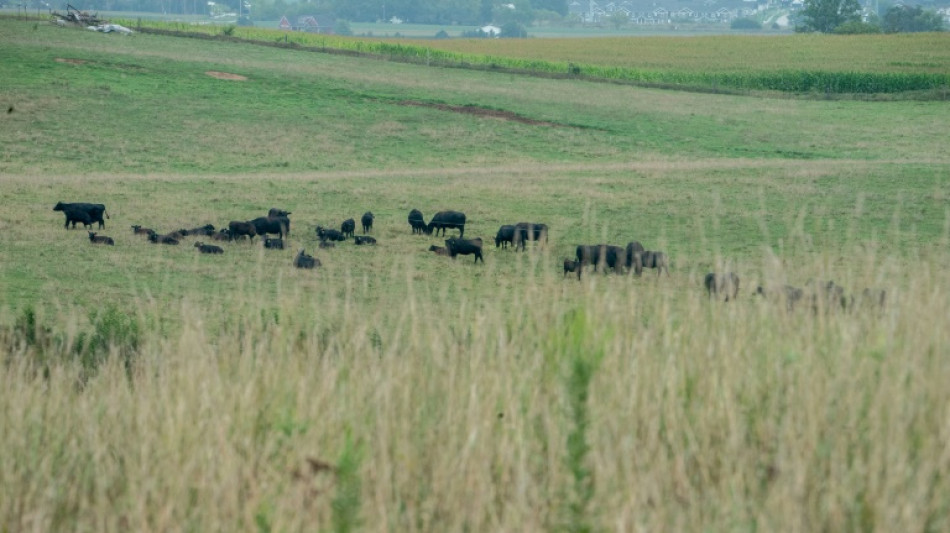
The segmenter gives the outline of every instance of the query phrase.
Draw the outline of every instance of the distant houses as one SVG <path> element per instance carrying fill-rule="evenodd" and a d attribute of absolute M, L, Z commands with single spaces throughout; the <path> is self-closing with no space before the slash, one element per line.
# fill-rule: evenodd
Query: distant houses
<path fill-rule="evenodd" d="M 625 0 L 621 1 L 571 0 L 568 6 L 569 14 L 575 15 L 587 23 L 603 23 L 617 13 L 625 15 L 630 23 L 645 25 L 681 22 L 729 22 L 735 19 L 752 15 L 758 11 L 760 5 L 765 6 L 764 0 L 762 4 L 755 0 L 695 0 L 691 2 L 680 0 Z"/>
<path fill-rule="evenodd" d="M 278 27 L 285 30 L 309 32 L 314 33 L 332 34 L 334 29 L 335 19 L 332 15 L 325 15 L 305 15 L 299 16 L 293 24 L 286 17 L 282 17 Z"/>

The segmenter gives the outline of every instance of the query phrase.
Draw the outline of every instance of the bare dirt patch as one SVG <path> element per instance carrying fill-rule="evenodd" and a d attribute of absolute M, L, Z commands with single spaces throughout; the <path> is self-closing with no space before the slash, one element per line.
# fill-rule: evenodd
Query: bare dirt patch
<path fill-rule="evenodd" d="M 238 81 L 246 81 L 248 78 L 242 75 L 230 73 L 215 71 L 206 71 L 205 74 L 212 77 L 218 79 Z"/>
<path fill-rule="evenodd" d="M 55 58 L 56 62 L 72 64 L 79 65 L 86 64 L 88 61 L 80 59 L 64 58 Z"/>
<path fill-rule="evenodd" d="M 424 107 L 488 118 L 493 118 L 512 121 L 530 125 L 563 127 L 566 125 L 546 121 L 538 120 L 527 117 L 508 111 L 492 109 L 470 105 L 463 106 L 413 101 L 400 101 L 400 105 Z"/>

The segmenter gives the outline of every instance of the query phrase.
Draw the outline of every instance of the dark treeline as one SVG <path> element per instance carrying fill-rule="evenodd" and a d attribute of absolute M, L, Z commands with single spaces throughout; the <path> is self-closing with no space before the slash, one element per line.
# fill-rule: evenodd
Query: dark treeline
<path fill-rule="evenodd" d="M 70 4 L 79 9 L 93 11 L 129 11 L 208 15 L 227 12 L 249 15 L 252 20 L 275 20 L 283 16 L 292 16 L 310 14 L 329 14 L 339 19 L 360 22 L 384 21 L 396 17 L 407 23 L 476 25 L 493 22 L 498 23 L 512 22 L 528 23 L 540 14 L 563 16 L 567 14 L 569 0 L 318 0 L 295 2 L 283 0 L 183 0 L 69 0 Z M 50 2 L 52 9 L 65 9 L 66 1 Z"/>

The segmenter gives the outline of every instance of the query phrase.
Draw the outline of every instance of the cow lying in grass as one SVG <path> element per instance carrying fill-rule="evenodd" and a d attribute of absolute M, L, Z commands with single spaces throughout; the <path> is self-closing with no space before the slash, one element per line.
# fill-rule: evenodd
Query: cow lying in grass
<path fill-rule="evenodd" d="M 294 260 L 294 265 L 296 268 L 307 269 L 312 269 L 318 266 L 321 266 L 320 260 L 308 254 L 306 254 L 304 249 L 300 249 L 298 254 Z"/>
<path fill-rule="evenodd" d="M 114 246 L 114 241 L 111 237 L 105 236 L 97 236 L 97 234 L 93 232 L 88 232 L 90 242 L 94 244 L 101 244 L 110 245 Z"/>
<path fill-rule="evenodd" d="M 205 244 L 201 242 L 196 242 L 194 245 L 201 253 L 206 254 L 222 254 L 225 252 L 221 247 L 214 245 Z"/>

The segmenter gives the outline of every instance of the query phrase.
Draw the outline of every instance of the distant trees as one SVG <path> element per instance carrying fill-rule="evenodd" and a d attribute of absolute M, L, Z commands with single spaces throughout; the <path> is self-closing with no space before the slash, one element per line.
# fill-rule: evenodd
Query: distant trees
<path fill-rule="evenodd" d="M 848 22 L 861 22 L 860 12 L 861 8 L 857 0 L 805 0 L 804 7 L 801 12 L 801 24 L 795 27 L 798 32 L 810 32 L 814 31 L 827 33 L 831 33 L 839 26 Z"/>
<path fill-rule="evenodd" d="M 944 27 L 944 22 L 941 16 L 934 11 L 927 11 L 918 6 L 897 5 L 890 8 L 883 17 L 880 28 L 886 33 L 943 31 Z"/>

